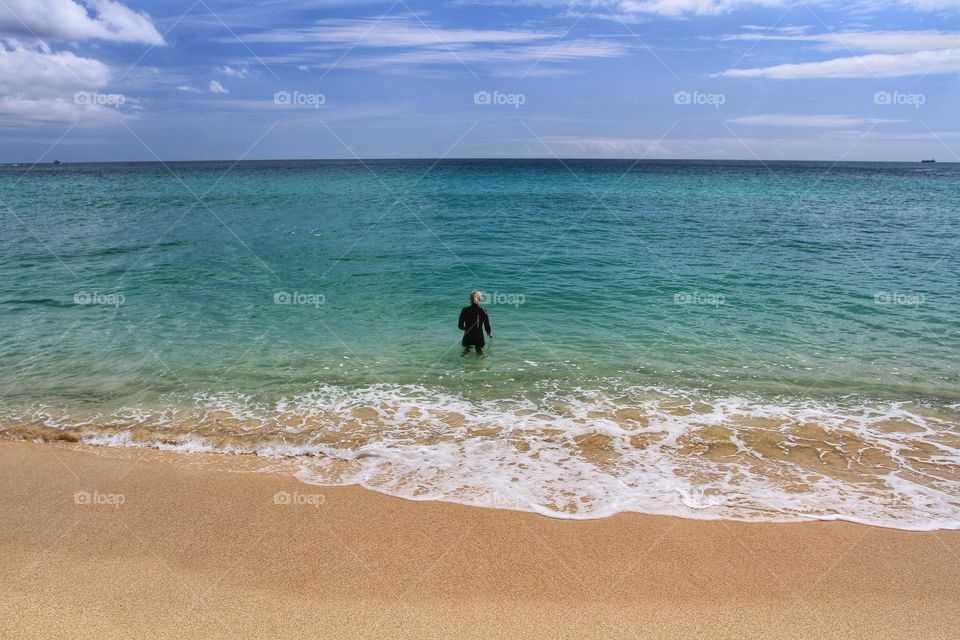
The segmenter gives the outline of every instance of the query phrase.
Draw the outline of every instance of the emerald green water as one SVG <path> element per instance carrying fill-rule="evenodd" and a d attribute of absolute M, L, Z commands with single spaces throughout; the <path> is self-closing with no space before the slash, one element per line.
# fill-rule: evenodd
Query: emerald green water
<path fill-rule="evenodd" d="M 508 429 L 536 414 L 554 416 L 533 430 L 570 421 L 570 437 L 601 432 L 614 439 L 660 428 L 681 438 L 709 426 L 776 417 L 772 430 L 795 439 L 806 420 L 855 434 L 906 474 L 883 482 L 894 493 L 929 472 L 902 458 L 906 441 L 888 441 L 887 421 L 905 421 L 925 447 L 924 464 L 934 465 L 935 510 L 911 506 L 910 527 L 956 522 L 957 416 L 960 406 L 957 276 L 960 253 L 960 166 L 953 164 L 661 162 L 579 161 L 384 161 L 125 164 L 0 167 L 0 372 L 3 418 L 11 434 L 46 428 L 88 430 L 90 440 L 145 430 L 176 442 L 192 439 L 252 451 L 279 444 L 305 448 L 323 442 L 349 458 L 365 446 L 385 459 L 408 446 L 440 446 L 410 434 L 448 429 L 461 455 L 472 438 L 463 424 Z M 457 314 L 474 288 L 485 291 L 495 338 L 486 358 L 460 357 Z M 672 512 L 715 507 L 648 502 L 625 507 L 602 492 L 569 510 L 536 496 L 532 488 L 509 495 L 536 511 L 592 515 L 627 509 Z M 787 506 L 753 488 L 751 504 L 719 513 L 730 518 L 768 508 L 778 513 L 824 516 L 808 505 Z M 626 478 L 640 464 L 612 445 L 618 456 L 614 473 L 582 451 L 580 474 Z M 342 433 L 350 419 L 368 426 L 361 444 L 347 443 Z M 870 519 L 831 502 L 816 491 L 829 515 Z M 289 411 L 323 420 L 290 428 L 279 417 Z M 437 427 L 423 417 L 452 411 L 465 418 Z M 431 462 L 407 457 L 390 461 L 422 472 Z M 434 487 L 422 495 L 469 501 Z M 703 497 L 704 486 L 693 481 L 684 490 Z M 223 410 L 242 422 L 222 421 L 214 412 Z M 702 464 L 724 464 L 704 453 Z M 410 488 L 383 489 L 404 496 Z"/>

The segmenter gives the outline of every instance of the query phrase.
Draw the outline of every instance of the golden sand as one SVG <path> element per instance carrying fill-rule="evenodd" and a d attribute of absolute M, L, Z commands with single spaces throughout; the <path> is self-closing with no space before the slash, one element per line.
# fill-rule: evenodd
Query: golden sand
<path fill-rule="evenodd" d="M 268 463 L 224 456 L 180 455 L 129 449 L 98 449 L 63 443 L 0 442 L 0 637 L 5 638 L 362 638 L 921 638 L 956 638 L 960 629 L 960 532 L 913 533 L 844 523 L 747 524 L 625 514 L 602 520 L 571 522 L 516 512 L 401 500 L 355 488 L 328 488 L 305 485 L 290 477 L 290 463 L 276 463 L 277 473 L 262 471 Z"/>

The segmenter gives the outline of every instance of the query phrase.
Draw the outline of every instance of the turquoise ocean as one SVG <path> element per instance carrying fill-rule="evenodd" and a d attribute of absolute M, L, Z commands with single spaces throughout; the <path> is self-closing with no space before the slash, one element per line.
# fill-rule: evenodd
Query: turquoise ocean
<path fill-rule="evenodd" d="M 390 495 L 529 511 L 556 517 L 595 518 L 622 512 L 763 521 L 840 519 L 905 529 L 960 528 L 960 164 L 534 160 L 413 160 L 409 161 L 271 161 L 0 166 L 0 434 L 7 438 L 80 440 L 91 444 L 286 458 L 295 462 L 299 479 L 312 484 L 359 484 Z M 456 321 L 471 289 L 481 289 L 495 335 L 484 357 L 461 356 Z"/>

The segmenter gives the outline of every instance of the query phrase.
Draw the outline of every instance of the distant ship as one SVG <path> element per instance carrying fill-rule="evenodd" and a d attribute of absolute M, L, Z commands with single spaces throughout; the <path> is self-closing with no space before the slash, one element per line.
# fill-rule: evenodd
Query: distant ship
<path fill-rule="evenodd" d="M 62 164 L 62 161 L 58 160 L 54 160 L 52 163 L 52 164 L 57 165 Z"/>
<path fill-rule="evenodd" d="M 934 163 L 937 161 L 934 159 L 925 159 L 920 161 L 922 162 L 920 163 Z"/>

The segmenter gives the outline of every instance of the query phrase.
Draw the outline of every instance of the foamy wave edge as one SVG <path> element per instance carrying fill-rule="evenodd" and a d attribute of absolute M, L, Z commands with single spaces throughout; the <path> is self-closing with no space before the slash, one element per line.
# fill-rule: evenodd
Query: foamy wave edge
<path fill-rule="evenodd" d="M 657 448 L 626 452 L 623 464 L 614 465 L 615 475 L 546 442 L 535 443 L 534 452 L 520 453 L 503 438 L 485 438 L 453 433 L 454 437 L 431 444 L 384 439 L 353 449 L 315 443 L 267 442 L 251 446 L 216 446 L 208 439 L 190 435 L 152 440 L 134 440 L 128 432 L 105 434 L 80 430 L 80 441 L 87 445 L 114 447 L 143 447 L 182 453 L 218 453 L 301 459 L 298 480 L 320 486 L 354 485 L 403 499 L 525 511 L 556 518 L 581 520 L 602 518 L 628 512 L 696 519 L 756 522 L 841 521 L 913 531 L 960 529 L 960 485 L 945 483 L 950 491 L 909 482 L 893 472 L 879 477 L 891 493 L 866 493 L 853 486 L 825 476 L 812 483 L 810 492 L 793 495 L 745 468 L 734 485 L 731 478 L 701 482 L 677 473 L 681 466 L 670 451 Z M 464 414 L 466 428 L 494 422 L 507 433 L 530 428 L 540 406 L 526 401 L 510 400 L 513 411 L 505 411 L 493 402 L 476 403 L 416 386 L 374 385 L 357 391 L 330 387 L 278 404 L 275 410 L 300 412 L 318 406 L 337 411 L 380 403 L 391 407 L 386 416 L 401 428 L 409 407 Z M 737 416 L 764 418 L 789 415 L 798 420 L 818 420 L 827 425 L 852 424 L 895 454 L 905 441 L 900 434 L 871 432 L 871 425 L 888 418 L 906 420 L 926 431 L 908 436 L 916 440 L 937 432 L 930 419 L 904 410 L 904 403 L 844 409 L 807 402 L 790 405 L 766 405 L 742 398 L 712 399 L 712 412 L 681 416 L 651 411 L 651 426 L 643 431 L 664 430 L 666 444 L 694 428 L 720 424 Z M 550 417 L 550 428 L 563 430 L 561 439 L 599 433 L 620 443 L 633 432 L 607 420 L 587 417 L 598 408 L 598 402 L 568 401 L 572 408 L 567 418 Z M 210 406 L 249 417 L 253 410 L 242 397 L 199 398 Z M 938 444 L 943 453 L 937 463 L 955 467 L 960 459 L 958 449 Z M 516 408 L 536 412 L 518 417 Z M 716 471 L 704 460 L 703 469 Z"/>

